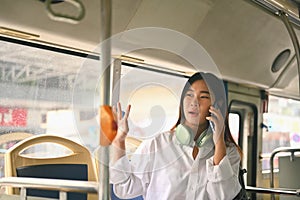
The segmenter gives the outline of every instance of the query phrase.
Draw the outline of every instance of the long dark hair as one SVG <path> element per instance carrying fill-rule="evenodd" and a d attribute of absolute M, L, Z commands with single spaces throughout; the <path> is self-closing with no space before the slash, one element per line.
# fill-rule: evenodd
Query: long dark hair
<path fill-rule="evenodd" d="M 225 119 L 224 123 L 225 127 L 225 131 L 224 138 L 226 144 L 232 143 L 233 144 L 237 147 L 240 154 L 242 157 L 242 151 L 233 138 L 231 132 L 229 128 L 228 117 L 227 98 L 226 91 L 224 86 L 224 82 L 212 73 L 197 72 L 190 77 L 186 83 L 183 89 L 180 100 L 179 112 L 179 116 L 177 121 L 175 125 L 171 128 L 172 132 L 178 125 L 186 120 L 183 109 L 183 101 L 187 92 L 191 86 L 194 82 L 200 80 L 204 80 L 209 90 L 211 97 L 213 96 L 214 100 L 217 104 L 217 105 Z"/>

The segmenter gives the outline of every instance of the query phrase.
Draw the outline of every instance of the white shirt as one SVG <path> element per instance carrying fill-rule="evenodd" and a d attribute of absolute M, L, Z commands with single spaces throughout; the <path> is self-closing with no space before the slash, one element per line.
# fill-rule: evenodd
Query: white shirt
<path fill-rule="evenodd" d="M 237 195 L 241 188 L 238 180 L 238 176 L 240 160 L 240 156 L 236 147 L 232 144 L 226 148 L 226 155 L 218 165 L 213 165 L 214 146 L 212 137 L 199 149 L 199 153 L 194 161 L 192 154 L 193 147 L 179 144 L 174 133 L 167 132 L 161 134 L 154 138 L 143 142 L 130 160 L 125 156 L 118 160 L 115 164 L 110 167 L 110 181 L 114 186 L 114 193 L 121 198 L 130 198 L 142 195 L 145 200 L 183 200 L 204 199 L 221 200 L 232 199 Z"/>

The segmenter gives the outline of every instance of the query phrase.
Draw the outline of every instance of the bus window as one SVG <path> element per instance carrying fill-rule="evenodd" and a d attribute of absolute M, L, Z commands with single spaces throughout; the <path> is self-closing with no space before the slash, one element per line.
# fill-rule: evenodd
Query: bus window
<path fill-rule="evenodd" d="M 300 127 L 299 123 L 300 119 L 300 102 L 295 100 L 273 96 L 269 96 L 269 100 L 268 113 L 263 113 L 263 129 L 262 154 L 263 161 L 262 166 L 262 170 L 270 170 L 270 166 L 269 162 L 270 156 L 273 150 L 279 147 L 300 147 Z M 278 170 L 278 160 L 275 156 L 274 163 L 274 169 Z"/>
<path fill-rule="evenodd" d="M 240 144 L 239 143 L 239 138 L 240 122 L 240 118 L 239 114 L 235 113 L 229 113 L 229 126 L 231 133 L 233 137 L 233 138 L 237 144 L 242 145 Z"/>
<path fill-rule="evenodd" d="M 131 110 L 129 118 L 129 126 L 130 130 L 129 135 L 142 139 L 150 138 L 163 131 L 170 130 L 176 123 L 178 116 L 180 95 L 186 80 L 183 76 L 179 76 L 156 72 L 122 65 L 121 76 L 120 101 L 124 110 L 127 104 L 131 104 Z"/>
<path fill-rule="evenodd" d="M 0 86 L 1 90 L 0 97 L 0 136 L 4 136 L 17 132 L 27 133 L 32 135 L 49 133 L 50 134 L 56 134 L 62 136 L 81 142 L 90 136 L 88 132 L 80 131 L 78 127 L 86 121 L 83 120 L 76 124 L 73 119 L 75 115 L 87 110 L 84 108 L 78 110 L 79 106 L 74 105 L 74 98 L 72 98 L 77 71 L 82 67 L 82 64 L 87 58 L 74 56 L 69 54 L 56 52 L 21 44 L 3 41 L 0 41 L 0 50 L 1 54 L 0 63 Z M 2 142 L 0 145 L 1 152 L 0 159 L 0 176 L 3 176 L 3 155 L 7 149 L 21 139 L 15 140 L 11 137 L 10 141 Z M 89 91 L 88 81 L 80 85 L 83 91 Z M 86 92 L 80 96 L 86 96 Z M 94 91 L 92 87 L 90 91 Z"/>

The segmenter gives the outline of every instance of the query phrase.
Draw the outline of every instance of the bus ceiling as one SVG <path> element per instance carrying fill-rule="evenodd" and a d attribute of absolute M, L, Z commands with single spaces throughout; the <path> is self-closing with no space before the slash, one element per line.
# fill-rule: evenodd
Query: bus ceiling
<path fill-rule="evenodd" d="M 300 25 L 300 0 L 293 0 L 289 1 L 281 0 L 253 0 L 254 2 L 263 7 L 272 13 L 280 17 L 282 20 L 290 36 L 295 51 L 295 55 L 297 62 L 296 67 L 297 65 L 298 79 L 298 96 L 300 96 L 300 51 L 298 38 L 291 23 L 295 24 L 299 29 Z M 274 72 L 273 70 L 275 65 L 279 63 L 279 68 L 281 68 L 282 67 L 284 62 L 288 61 L 288 56 L 283 57 L 283 52 L 287 52 L 288 51 L 284 50 L 277 56 L 273 62 L 271 70 Z M 286 76 L 286 74 L 282 73 L 281 73 L 279 77 L 275 83 L 274 82 L 273 86 L 276 85 L 279 80 L 280 80 L 282 76 Z"/>
<path fill-rule="evenodd" d="M 199 43 L 208 53 L 216 64 L 221 74 L 225 80 L 254 86 L 274 94 L 293 98 L 300 99 L 298 90 L 299 86 L 297 54 L 295 50 L 295 42 L 291 39 L 291 35 L 279 14 L 285 13 L 296 38 L 300 35 L 298 1 L 270 0 L 230 0 L 226 1 L 218 0 L 194 0 L 180 1 L 166 0 L 162 1 L 142 0 L 116 1 L 112 0 L 112 35 L 118 34 L 121 41 L 128 45 L 137 45 L 147 40 L 147 35 L 137 38 L 124 37 L 124 31 L 132 30 L 137 28 L 152 27 L 165 28 L 183 33 Z M 27 41 L 53 46 L 58 46 L 75 51 L 87 52 L 93 52 L 98 55 L 97 48 L 101 42 L 100 1 L 96 0 L 82 1 L 78 0 L 62 1 L 57 0 L 54 4 L 48 3 L 54 1 L 48 0 L 25 1 L 21 0 L 2 0 L 0 10 L 0 34 L 4 37 L 20 38 Z M 144 64 L 169 68 L 173 70 L 190 72 L 196 69 L 179 56 L 172 53 L 156 49 L 142 49 L 137 51 L 127 52 L 125 56 L 142 60 Z M 122 57 L 114 52 L 116 51 L 112 45 L 112 56 Z M 67 20 L 61 20 L 64 16 Z M 53 16 L 49 17 L 50 12 Z"/>

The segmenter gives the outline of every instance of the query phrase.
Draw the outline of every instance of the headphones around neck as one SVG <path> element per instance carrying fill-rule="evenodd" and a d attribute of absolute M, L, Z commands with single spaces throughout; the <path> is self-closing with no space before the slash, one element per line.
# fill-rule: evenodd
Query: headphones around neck
<path fill-rule="evenodd" d="M 175 132 L 176 138 L 179 143 L 183 145 L 192 146 L 194 146 L 194 135 L 192 131 L 189 127 L 182 124 L 179 124 L 176 128 Z M 212 134 L 208 134 L 208 132 L 206 129 L 198 138 L 195 142 L 195 146 L 196 144 L 199 148 L 200 147 L 210 138 L 211 138 Z"/>

